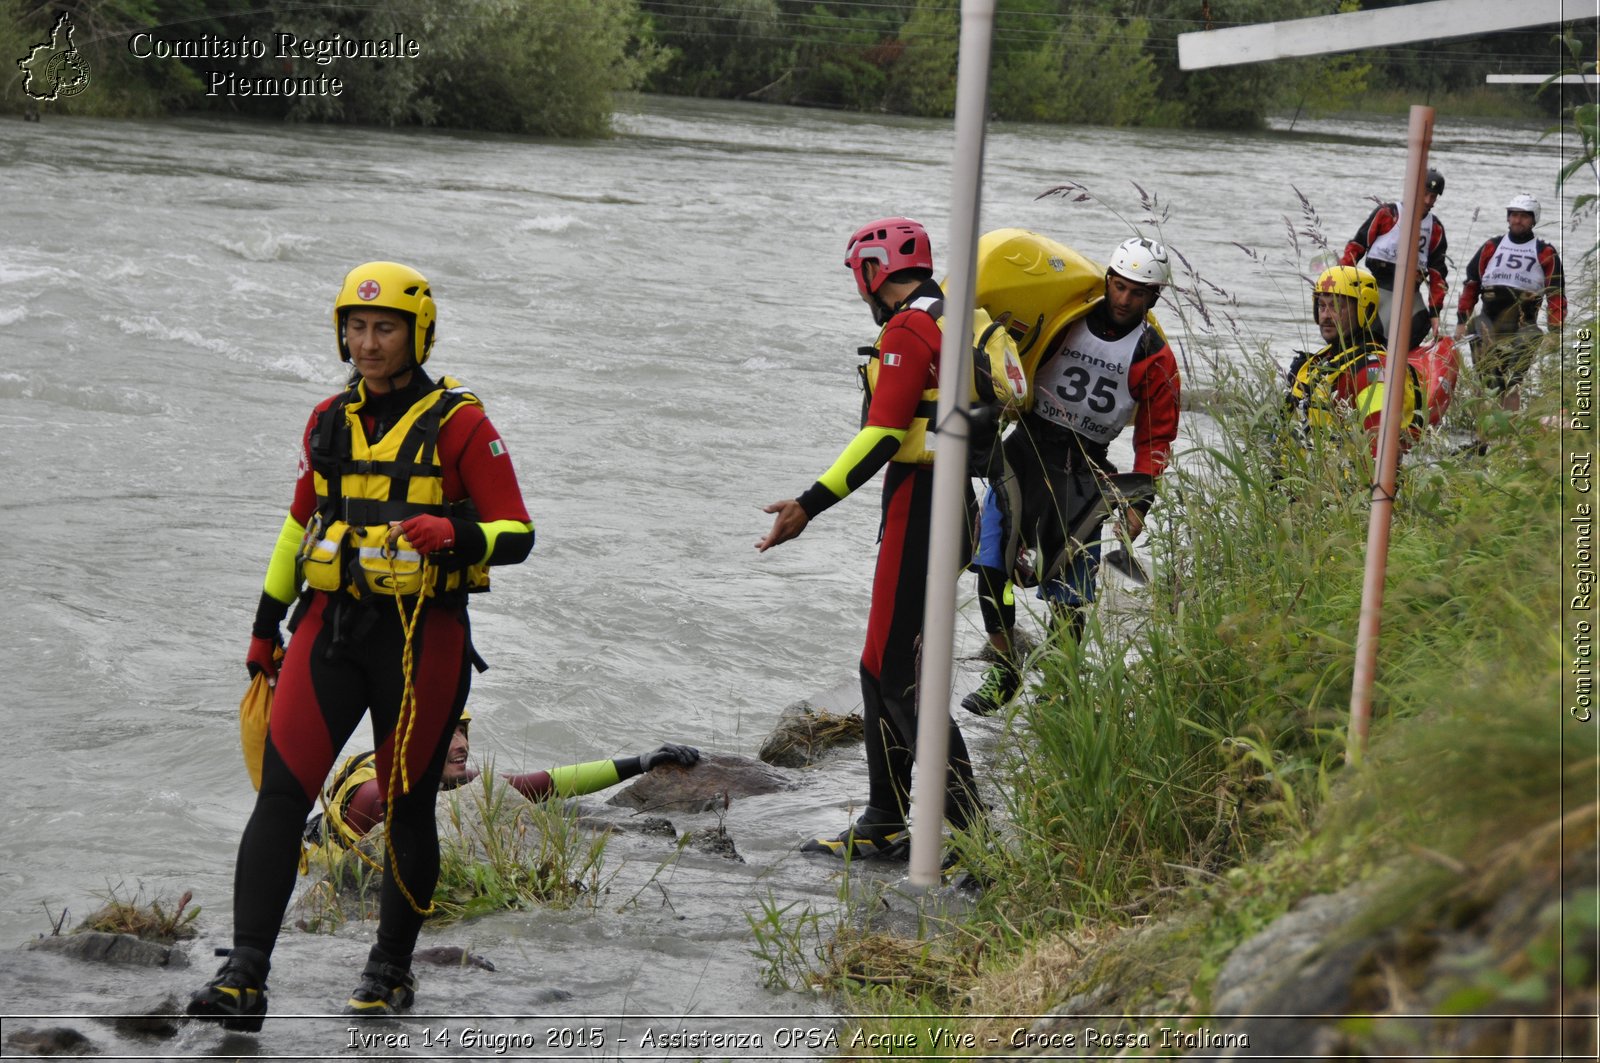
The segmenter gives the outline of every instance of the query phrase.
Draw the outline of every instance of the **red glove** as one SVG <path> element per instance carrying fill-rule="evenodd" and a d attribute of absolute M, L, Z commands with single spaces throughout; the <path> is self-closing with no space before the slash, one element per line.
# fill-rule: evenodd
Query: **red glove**
<path fill-rule="evenodd" d="M 425 554 L 432 554 L 451 548 L 454 544 L 454 526 L 449 518 L 435 515 L 416 515 L 399 524 L 400 530 L 418 552 Z"/>
<path fill-rule="evenodd" d="M 266 675 L 269 686 L 275 686 L 278 675 L 278 661 L 281 654 L 281 643 L 273 639 L 253 636 L 250 641 L 247 657 L 247 669 L 252 679 L 258 672 Z"/>

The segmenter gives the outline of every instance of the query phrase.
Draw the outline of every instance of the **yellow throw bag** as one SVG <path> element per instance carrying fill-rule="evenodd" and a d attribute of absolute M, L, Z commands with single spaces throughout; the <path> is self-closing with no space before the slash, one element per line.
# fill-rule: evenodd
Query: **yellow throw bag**
<path fill-rule="evenodd" d="M 249 688 L 241 702 L 239 715 L 241 746 L 245 764 L 255 790 L 260 790 L 264 751 L 269 725 L 273 694 L 273 688 L 264 672 L 257 672 L 252 678 Z M 284 654 L 283 647 L 278 647 L 274 654 L 274 664 L 281 664 Z"/>

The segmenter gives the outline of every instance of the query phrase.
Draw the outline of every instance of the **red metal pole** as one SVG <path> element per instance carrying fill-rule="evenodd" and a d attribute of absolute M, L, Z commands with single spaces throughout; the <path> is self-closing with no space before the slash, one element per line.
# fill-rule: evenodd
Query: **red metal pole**
<path fill-rule="evenodd" d="M 1409 386 L 1408 363 L 1410 327 L 1419 259 L 1418 237 L 1423 206 L 1423 185 L 1434 122 L 1434 109 L 1415 105 L 1410 110 L 1409 151 L 1399 225 L 1399 252 L 1395 275 L 1395 298 L 1388 333 L 1384 404 L 1380 420 L 1375 481 L 1372 488 L 1365 571 L 1357 637 L 1346 756 L 1347 763 L 1359 763 L 1365 751 L 1369 731 L 1385 578 L 1395 489 L 1404 393 Z"/>

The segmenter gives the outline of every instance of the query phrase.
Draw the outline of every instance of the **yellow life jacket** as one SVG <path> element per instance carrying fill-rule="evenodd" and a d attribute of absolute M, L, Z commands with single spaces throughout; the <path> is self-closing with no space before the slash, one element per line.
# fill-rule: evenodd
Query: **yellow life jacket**
<path fill-rule="evenodd" d="M 304 840 L 314 846 L 326 844 L 348 849 L 360 842 L 364 834 L 356 830 L 346 819 L 349 806 L 357 790 L 365 783 L 376 779 L 375 751 L 369 751 L 346 758 L 324 790 L 325 811 L 311 817 L 304 830 Z"/>
<path fill-rule="evenodd" d="M 969 408 L 1007 413 L 1019 410 L 1027 398 L 1027 379 L 1015 344 L 1007 330 L 982 309 L 974 309 L 972 375 L 967 397 Z M 935 457 L 934 433 L 930 432 L 929 425 L 937 415 L 939 388 L 935 386 L 921 391 L 915 416 L 900 447 L 891 460 L 904 463 L 931 464 Z M 864 426 L 881 367 L 880 346 L 887 323 L 871 347 L 861 348 L 860 352 L 868 360 L 860 367 L 864 391 L 862 422 Z M 932 296 L 918 296 L 909 301 L 905 308 L 925 311 L 934 319 L 942 335 L 943 323 L 943 300 Z"/>
<path fill-rule="evenodd" d="M 1340 402 L 1335 393 L 1336 384 L 1348 374 L 1354 378 L 1358 392 L 1346 400 L 1359 425 L 1381 410 L 1384 400 L 1384 376 L 1387 351 L 1374 341 L 1335 352 L 1328 346 L 1299 362 L 1289 388 L 1289 401 L 1300 414 L 1305 428 L 1320 431 L 1350 427 L 1349 418 L 1340 411 Z M 1403 430 L 1417 431 L 1425 413 L 1416 372 L 1407 362 L 1401 410 Z"/>
<path fill-rule="evenodd" d="M 486 563 L 447 573 L 428 565 L 403 535 L 392 547 L 388 544 L 389 524 L 420 514 L 453 515 L 477 519 L 470 503 L 447 504 L 443 491 L 443 469 L 436 444 L 443 424 L 465 405 L 482 406 L 478 398 L 452 378 L 446 377 L 421 397 L 377 443 L 369 443 L 359 413 L 369 397 L 361 381 L 324 410 L 313 429 L 310 449 L 318 507 L 308 526 L 299 557 L 305 582 L 313 589 L 330 592 L 344 591 L 359 599 L 370 595 L 434 597 L 445 593 L 486 590 L 490 581 Z"/>

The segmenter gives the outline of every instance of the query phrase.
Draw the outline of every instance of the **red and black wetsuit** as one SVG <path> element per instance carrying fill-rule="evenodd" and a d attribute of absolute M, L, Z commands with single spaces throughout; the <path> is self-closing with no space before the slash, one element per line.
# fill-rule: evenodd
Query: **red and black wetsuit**
<path fill-rule="evenodd" d="M 257 801 L 241 841 L 236 869 L 234 944 L 271 954 L 296 877 L 302 827 L 337 756 L 365 713 L 371 716 L 379 779 L 388 781 L 396 752 L 394 738 L 405 684 L 403 660 L 406 639 L 396 602 L 410 613 L 414 600 L 369 594 L 360 601 L 345 591 L 307 590 L 302 595 L 276 686 Z M 402 968 L 407 965 L 423 921 L 396 884 L 396 874 L 420 907 L 429 905 L 440 868 L 434 808 L 448 746 L 469 692 L 473 655 L 464 592 L 428 600 L 414 634 L 412 676 L 415 706 L 405 757 L 409 789 L 389 803 L 388 817 L 395 854 L 383 877 L 375 954 Z M 437 429 L 437 469 L 448 504 L 471 502 L 477 513 L 470 518 L 454 517 L 455 547 L 432 558 L 444 570 L 519 563 L 532 548 L 533 533 L 510 457 L 496 430 L 476 402 L 460 404 Z M 376 396 L 360 384 L 319 404 L 307 424 L 293 503 L 271 565 L 255 626 L 258 637 L 274 633 L 286 609 L 284 567 L 292 569 L 297 548 L 291 529 L 308 526 L 319 504 L 315 478 L 336 476 L 313 446 L 313 434 L 326 415 L 343 418 L 342 404 L 354 401 L 367 439 L 375 445 L 415 404 L 438 386 L 417 369 L 408 387 Z"/>
<path fill-rule="evenodd" d="M 917 724 L 917 642 L 923 630 L 933 486 L 932 463 L 901 451 L 914 421 L 926 416 L 927 393 L 937 390 L 942 335 L 938 321 L 944 293 L 930 279 L 896 307 L 877 344 L 880 367 L 863 428 L 835 465 L 797 499 L 809 517 L 815 517 L 886 467 L 882 499 L 883 520 L 864 650 L 860 664 L 871 809 L 904 814 L 909 808 Z M 955 829 L 965 829 L 978 810 L 970 758 L 958 725 L 941 708 L 937 715 L 949 720 L 949 763 L 945 815 Z"/>

